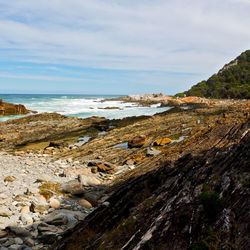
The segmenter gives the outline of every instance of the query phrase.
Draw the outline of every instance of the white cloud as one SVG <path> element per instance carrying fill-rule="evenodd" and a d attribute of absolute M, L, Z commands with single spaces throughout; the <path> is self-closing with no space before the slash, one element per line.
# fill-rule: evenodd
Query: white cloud
<path fill-rule="evenodd" d="M 188 0 L 163 1 L 159 0 L 150 1 L 142 0 L 135 1 L 87 0 L 45 0 L 41 1 L 27 0 L 14 0 L 10 1 L 0 0 L 0 47 L 8 50 L 9 60 L 18 61 L 31 61 L 107 69 L 175 71 L 180 72 L 203 72 L 212 71 L 223 63 L 237 55 L 243 50 L 248 49 L 250 42 L 250 7 L 247 0 L 224 0 L 220 1 Z"/>
<path fill-rule="evenodd" d="M 89 82 L 92 80 L 88 79 L 78 78 L 66 77 L 62 77 L 38 75 L 30 75 L 16 74 L 4 73 L 0 73 L 0 77 L 2 78 L 21 79 L 32 80 L 49 81 L 58 82 L 56 81 L 63 82 Z"/>

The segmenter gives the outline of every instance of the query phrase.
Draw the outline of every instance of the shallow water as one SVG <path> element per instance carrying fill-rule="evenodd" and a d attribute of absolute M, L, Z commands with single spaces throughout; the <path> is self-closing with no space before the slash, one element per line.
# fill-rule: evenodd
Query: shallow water
<path fill-rule="evenodd" d="M 128 143 L 127 142 L 125 143 L 121 143 L 117 144 L 114 146 L 112 147 L 117 148 L 123 148 L 128 149 Z"/>

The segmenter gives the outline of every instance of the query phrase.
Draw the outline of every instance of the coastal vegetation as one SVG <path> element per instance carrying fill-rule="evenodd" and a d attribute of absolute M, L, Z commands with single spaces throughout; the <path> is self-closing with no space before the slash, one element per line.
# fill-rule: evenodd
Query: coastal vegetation
<path fill-rule="evenodd" d="M 189 90 L 182 93 L 175 94 L 177 97 L 190 96 L 194 96 L 210 98 L 223 99 L 229 98 L 238 99 L 250 99 L 250 50 L 247 50 L 235 59 L 229 63 L 224 66 L 218 73 L 213 75 L 206 81 L 202 81 L 195 85 Z"/>

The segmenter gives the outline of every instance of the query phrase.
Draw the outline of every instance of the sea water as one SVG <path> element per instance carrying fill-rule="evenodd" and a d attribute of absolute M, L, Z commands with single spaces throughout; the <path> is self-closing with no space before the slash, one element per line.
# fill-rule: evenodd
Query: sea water
<path fill-rule="evenodd" d="M 30 94 L 0 94 L 0 98 L 5 102 L 8 102 L 18 104 L 23 104 L 27 109 L 37 111 L 38 113 L 49 112 L 47 113 L 55 112 L 67 116 L 75 116 L 79 118 L 85 118 L 93 116 L 104 117 L 110 119 L 120 119 L 126 117 L 132 116 L 151 115 L 168 110 L 168 107 L 160 107 L 160 104 L 155 104 L 148 107 L 143 107 L 138 105 L 138 103 L 126 103 L 119 101 L 104 101 L 108 98 L 114 98 L 122 96 L 108 95 L 52 95 Z M 5 117 L 0 117 L 0 121 L 4 121 L 21 117 L 23 116 L 3 116 Z M 104 109 L 108 107 L 117 107 L 120 109 Z"/>

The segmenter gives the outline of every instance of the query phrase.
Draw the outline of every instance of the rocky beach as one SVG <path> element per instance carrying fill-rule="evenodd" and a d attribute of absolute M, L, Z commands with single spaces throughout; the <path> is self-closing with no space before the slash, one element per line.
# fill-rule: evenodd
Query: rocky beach
<path fill-rule="evenodd" d="M 229 244 L 249 246 L 246 229 L 248 200 L 244 198 L 249 192 L 249 125 L 250 102 L 246 100 L 209 100 L 193 98 L 180 99 L 169 110 L 153 116 L 143 116 L 112 120 L 96 117 L 81 119 L 74 117 L 67 117 L 54 113 L 45 113 L 29 116 L 0 123 L 0 169 L 1 173 L 0 188 L 0 249 L 145 249 L 148 244 L 160 245 L 158 249 L 187 249 L 199 243 L 206 234 L 207 227 L 212 227 L 219 240 L 215 243 L 221 246 L 221 237 L 228 237 Z M 198 198 L 204 191 L 206 184 L 209 192 L 213 192 L 226 201 L 222 209 L 218 209 L 214 218 L 206 217 L 206 208 L 201 205 Z M 155 98 L 163 98 L 162 105 L 166 105 L 165 97 L 159 95 L 147 100 L 151 103 L 156 102 Z M 233 239 L 229 238 L 233 230 L 237 230 Z M 164 246 L 165 237 L 172 243 Z M 135 101 L 135 97 L 127 97 L 127 101 Z M 140 105 L 146 105 L 143 99 Z M 140 99 L 146 98 L 144 94 Z"/>

